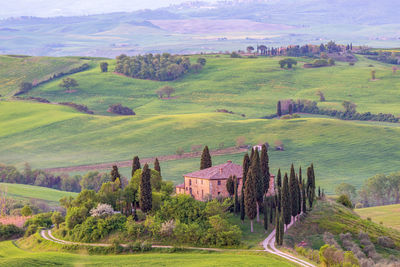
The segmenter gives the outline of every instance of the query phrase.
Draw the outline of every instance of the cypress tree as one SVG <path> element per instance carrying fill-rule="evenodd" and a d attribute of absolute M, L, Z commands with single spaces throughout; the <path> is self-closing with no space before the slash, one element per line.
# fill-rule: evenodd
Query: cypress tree
<path fill-rule="evenodd" d="M 311 166 L 307 168 L 307 193 L 309 205 L 310 209 L 312 209 L 314 200 L 315 198 L 315 179 L 314 175 L 313 164 L 311 164 Z"/>
<path fill-rule="evenodd" d="M 244 155 L 242 167 L 243 171 L 242 178 L 242 188 L 240 200 L 240 208 L 242 224 L 244 222 L 245 214 L 245 208 L 244 193 L 246 178 L 248 171 L 250 167 L 250 159 L 248 153 L 247 153 Z"/>
<path fill-rule="evenodd" d="M 233 196 L 235 191 L 234 187 L 235 185 L 234 186 L 234 181 L 232 176 L 230 176 L 227 181 L 226 184 L 226 188 L 230 197 L 232 197 Z"/>
<path fill-rule="evenodd" d="M 297 194 L 298 200 L 297 198 L 298 204 L 297 216 L 298 215 L 300 215 L 302 211 L 301 212 L 302 208 L 302 204 L 301 191 L 301 185 L 299 181 L 297 174 L 296 176 L 296 180 L 297 190 Z"/>
<path fill-rule="evenodd" d="M 118 169 L 118 168 L 115 164 L 113 167 L 112 165 L 111 178 L 112 182 L 115 182 L 117 178 L 120 179 L 120 175 Z"/>
<path fill-rule="evenodd" d="M 251 150 L 250 158 L 250 162 L 253 162 L 254 155 L 255 151 L 253 147 Z"/>
<path fill-rule="evenodd" d="M 268 153 L 266 145 L 264 144 L 262 147 L 261 155 L 260 157 L 261 169 L 264 181 L 264 192 L 267 193 L 268 193 L 270 180 L 269 161 Z"/>
<path fill-rule="evenodd" d="M 319 185 L 318 190 L 318 198 L 321 198 L 321 190 Z"/>
<path fill-rule="evenodd" d="M 268 211 L 270 210 L 270 206 L 267 199 L 266 197 L 264 200 L 264 228 L 266 233 L 268 230 L 268 219 L 269 221 Z"/>
<path fill-rule="evenodd" d="M 289 105 L 289 109 L 288 107 L 289 110 L 288 111 L 291 116 L 293 113 L 293 107 L 291 102 Z"/>
<path fill-rule="evenodd" d="M 276 206 L 275 217 L 275 241 L 278 246 L 280 244 L 280 240 L 279 240 L 281 235 L 280 234 L 280 214 L 278 209 Z"/>
<path fill-rule="evenodd" d="M 146 163 L 143 168 L 140 183 L 140 201 L 139 201 L 142 212 L 146 213 L 152 209 L 152 190 L 150 180 L 151 175 L 150 170 L 147 163 Z"/>
<path fill-rule="evenodd" d="M 301 191 L 302 189 L 302 209 L 303 213 L 307 213 L 306 200 L 307 200 L 306 191 L 306 186 L 303 180 Z"/>
<path fill-rule="evenodd" d="M 136 170 L 141 169 L 141 166 L 140 161 L 138 156 L 136 156 L 133 158 L 132 167 L 132 171 L 131 173 L 132 177 L 133 177 Z"/>
<path fill-rule="evenodd" d="M 263 203 L 264 191 L 264 181 L 263 176 L 261 170 L 259 154 L 258 150 L 256 148 L 251 164 L 252 176 L 254 180 L 255 184 L 257 207 L 257 222 L 260 222 L 259 215 L 260 207 Z"/>
<path fill-rule="evenodd" d="M 158 158 L 156 158 L 154 164 L 154 170 L 156 170 L 160 175 L 161 177 L 161 171 L 160 164 Z"/>
<path fill-rule="evenodd" d="M 282 193 L 282 189 L 281 172 L 279 168 L 277 176 L 277 194 L 278 196 L 276 200 L 277 200 L 276 203 L 277 206 L 279 211 L 281 212 L 281 207 Z"/>
<path fill-rule="evenodd" d="M 290 187 L 291 209 L 291 214 L 293 217 L 297 216 L 299 207 L 298 206 L 299 202 L 298 201 L 298 191 L 297 193 L 298 187 L 296 183 L 296 178 L 293 164 L 292 163 L 291 167 L 289 183 Z"/>
<path fill-rule="evenodd" d="M 280 233 L 279 241 L 280 241 L 279 245 L 282 246 L 283 244 L 284 232 L 285 234 L 284 227 L 284 220 L 282 214 L 280 217 L 279 229 L 280 227 L 279 235 Z"/>
<path fill-rule="evenodd" d="M 279 101 L 278 100 L 277 107 L 277 116 L 280 117 L 282 116 L 281 106 L 281 102 Z"/>
<path fill-rule="evenodd" d="M 304 195 L 303 194 L 302 190 L 303 188 L 302 172 L 301 165 L 299 168 L 299 181 L 298 179 L 299 187 L 299 197 L 300 203 L 299 207 L 300 213 L 303 212 L 303 208 L 302 204 Z"/>
<path fill-rule="evenodd" d="M 211 157 L 208 146 L 205 146 L 202 153 L 200 166 L 200 170 L 201 170 L 212 167 L 212 162 Z"/>
<path fill-rule="evenodd" d="M 270 214 L 269 212 L 270 222 L 272 225 L 273 221 L 274 212 L 276 212 L 276 208 L 275 201 L 276 195 L 272 197 L 270 197 Z"/>
<path fill-rule="evenodd" d="M 239 207 L 238 190 L 238 180 L 236 176 L 233 176 L 234 182 L 234 212 L 237 213 L 239 212 L 240 207 Z"/>
<path fill-rule="evenodd" d="M 255 182 L 254 177 L 253 177 L 251 168 L 249 169 L 246 181 L 244 194 L 245 208 L 246 214 L 249 219 L 250 219 L 251 225 L 251 232 L 253 232 L 253 221 L 256 216 L 257 212 L 256 197 Z"/>
<path fill-rule="evenodd" d="M 291 208 L 291 199 L 290 194 L 289 183 L 287 173 L 285 173 L 285 174 L 282 187 L 282 197 L 281 204 L 282 216 L 286 225 L 290 224 L 291 220 L 291 213 L 292 215 Z"/>

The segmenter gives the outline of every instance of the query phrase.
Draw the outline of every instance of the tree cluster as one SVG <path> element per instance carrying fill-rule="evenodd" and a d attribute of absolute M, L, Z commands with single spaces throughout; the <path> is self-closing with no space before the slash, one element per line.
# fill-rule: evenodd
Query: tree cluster
<path fill-rule="evenodd" d="M 11 166 L 0 164 L 0 182 L 33 185 L 51 188 L 66 191 L 74 192 L 78 192 L 82 189 L 79 183 L 81 177 L 77 175 L 72 177 L 65 174 L 57 175 L 40 170 L 32 170 L 29 164 L 25 164 L 24 170 L 25 171 L 21 172 L 13 166 Z"/>
<path fill-rule="evenodd" d="M 131 109 L 127 107 L 123 106 L 120 104 L 113 104 L 109 106 L 108 112 L 109 112 L 120 115 L 136 115 L 136 113 Z"/>
<path fill-rule="evenodd" d="M 373 114 L 369 112 L 361 113 L 356 112 L 356 105 L 353 103 L 345 100 L 342 104 L 345 110 L 346 111 L 342 111 L 331 109 L 321 109 L 317 106 L 317 102 L 303 99 L 295 100 L 282 100 L 278 101 L 277 106 L 277 113 L 273 115 L 269 116 L 265 116 L 264 118 L 268 119 L 288 114 L 291 108 L 292 113 L 303 113 L 325 115 L 338 118 L 338 119 L 347 120 L 375 121 L 379 121 L 397 123 L 400 121 L 400 119 L 392 114 L 385 114 L 381 113 L 377 114 Z"/>
<path fill-rule="evenodd" d="M 190 70 L 191 64 L 189 58 L 181 56 L 168 54 L 167 53 L 152 55 L 154 54 L 149 54 L 130 57 L 123 54 L 117 57 L 115 72 L 120 73 L 133 78 L 163 81 L 169 81 L 174 80 L 182 76 Z"/>

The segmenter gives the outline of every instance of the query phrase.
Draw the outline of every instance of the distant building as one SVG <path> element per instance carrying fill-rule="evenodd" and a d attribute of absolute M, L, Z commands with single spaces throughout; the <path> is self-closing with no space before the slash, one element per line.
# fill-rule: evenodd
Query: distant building
<path fill-rule="evenodd" d="M 204 201 L 208 199 L 213 199 L 219 197 L 229 197 L 226 187 L 226 182 L 230 176 L 236 176 L 238 179 L 238 193 L 241 194 L 243 175 L 242 176 L 243 171 L 242 166 L 232 163 L 232 161 L 228 161 L 227 163 L 222 164 L 187 174 L 184 175 L 184 183 L 176 186 L 176 194 L 187 194 L 193 196 L 197 200 Z M 270 188 L 267 195 L 273 194 L 274 190 L 274 176 L 271 175 L 270 182 Z"/>

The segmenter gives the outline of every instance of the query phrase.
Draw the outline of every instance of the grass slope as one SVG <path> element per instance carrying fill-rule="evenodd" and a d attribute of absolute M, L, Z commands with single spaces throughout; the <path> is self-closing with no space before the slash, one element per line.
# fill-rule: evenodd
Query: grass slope
<path fill-rule="evenodd" d="M 288 168 L 292 162 L 303 167 L 314 161 L 316 168 L 319 184 L 331 192 L 339 182 L 351 180 L 356 186 L 360 186 L 363 180 L 380 172 L 395 172 L 400 149 L 400 129 L 397 124 L 364 123 L 322 118 L 303 118 L 291 120 L 277 120 L 247 119 L 227 114 L 212 113 L 125 117 L 117 116 L 95 116 L 79 113 L 67 107 L 54 105 L 20 102 L 4 102 L 0 103 L 0 144 L 0 162 L 9 163 L 21 163 L 28 161 L 35 167 L 54 167 L 86 164 L 130 159 L 137 154 L 141 157 L 174 154 L 178 147 L 183 147 L 185 151 L 189 151 L 192 145 L 207 144 L 212 148 L 217 148 L 222 141 L 226 146 L 234 146 L 237 136 L 247 136 L 247 142 L 251 144 L 268 141 L 271 145 L 276 140 L 282 140 L 287 150 L 282 152 L 270 151 L 271 169 L 275 174 L 278 168 Z M 162 163 L 161 167 L 165 170 L 164 179 L 179 182 L 184 173 L 198 168 L 199 159 L 186 160 Z M 232 158 L 236 163 L 242 163 L 242 154 L 216 157 L 216 163 L 221 163 Z"/>
<path fill-rule="evenodd" d="M 37 57 L 6 56 L 0 55 L 0 95 L 6 96 L 16 92 L 21 82 L 32 82 L 35 80 L 39 81 L 53 75 L 53 74 L 67 71 L 75 67 L 82 65 L 85 61 L 77 58 L 63 57 L 65 58 Z"/>
<path fill-rule="evenodd" d="M 324 244 L 323 237 L 324 232 L 331 232 L 339 241 L 339 234 L 344 233 L 351 233 L 354 239 L 358 239 L 359 232 L 362 231 L 368 234 L 372 242 L 376 243 L 379 236 L 388 236 L 394 241 L 397 247 L 400 247 L 400 232 L 361 218 L 359 215 L 344 206 L 328 200 L 329 201 L 318 201 L 316 205 L 303 222 L 295 225 L 295 226 L 289 229 L 284 238 L 286 244 L 292 246 L 302 241 L 306 241 L 314 249 L 318 249 Z M 388 255 L 392 254 L 396 255 L 400 255 L 399 251 L 387 249 L 376 245 L 379 252 Z"/>
<path fill-rule="evenodd" d="M 110 104 L 121 103 L 134 109 L 137 114 L 144 115 L 195 113 L 213 112 L 217 109 L 224 108 L 249 117 L 259 117 L 276 112 L 276 102 L 281 99 L 296 99 L 301 98 L 317 100 L 316 91 L 320 90 L 324 92 L 327 101 L 320 106 L 341 109 L 342 101 L 347 100 L 355 102 L 360 112 L 385 113 L 392 113 L 400 115 L 400 108 L 398 104 L 400 97 L 396 90 L 400 85 L 400 74 L 392 75 L 392 66 L 374 61 L 368 60 L 360 56 L 355 66 L 350 66 L 346 63 L 338 62 L 336 66 L 323 68 L 305 69 L 300 66 L 310 59 L 295 58 L 300 61 L 295 70 L 284 70 L 279 68 L 278 61 L 282 58 L 263 58 L 251 59 L 245 58 L 235 59 L 224 56 L 206 56 L 207 64 L 199 74 L 188 74 L 181 79 L 171 82 L 161 82 L 133 79 L 111 73 L 101 73 L 97 67 L 90 70 L 72 75 L 81 85 L 76 93 L 65 93 L 63 89 L 58 87 L 58 80 L 49 83 L 32 90 L 31 95 L 44 97 L 56 102 L 69 101 L 85 104 L 91 109 L 100 114 L 107 114 L 106 110 Z M 176 88 L 176 99 L 158 100 L 155 90 L 164 85 L 170 85 Z M 370 81 L 371 75 L 371 70 L 376 70 L 377 81 Z M 109 60 L 110 70 L 114 70 L 115 60 Z M 198 56 L 191 56 L 193 63 Z"/>
<path fill-rule="evenodd" d="M 59 205 L 59 199 L 66 196 L 76 196 L 76 193 L 61 191 L 53 189 L 42 187 L 28 185 L 14 184 L 4 183 L 0 183 L 0 191 L 7 191 L 7 197 L 15 199 L 25 200 L 34 199 L 41 200 L 46 202 L 50 205 L 55 205 L 53 206 Z"/>
<path fill-rule="evenodd" d="M 397 205 L 392 205 L 372 207 L 359 209 L 356 209 L 355 212 L 365 219 L 367 218 L 371 218 L 375 223 L 381 223 L 386 226 L 389 227 L 396 229 L 400 231 L 400 204 L 395 204 Z"/>
<path fill-rule="evenodd" d="M 272 267 L 285 266 L 296 266 L 275 256 L 265 253 L 236 252 L 216 253 L 195 252 L 175 253 L 151 253 L 127 255 L 94 255 L 76 254 L 57 252 L 31 252 L 18 248 L 12 242 L 9 241 L 0 243 L 0 266 L 51 266 L 55 265 L 60 266 L 263 266 L 267 265 Z"/>

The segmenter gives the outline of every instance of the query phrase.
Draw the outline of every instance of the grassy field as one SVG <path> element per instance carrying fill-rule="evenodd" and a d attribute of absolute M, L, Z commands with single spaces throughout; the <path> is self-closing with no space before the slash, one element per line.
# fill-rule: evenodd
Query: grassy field
<path fill-rule="evenodd" d="M 0 162 L 22 165 L 26 160 L 34 166 L 44 168 L 87 164 L 131 159 L 135 154 L 144 157 L 173 154 L 179 146 L 189 152 L 191 145 L 206 144 L 215 149 L 222 142 L 227 146 L 234 146 L 237 136 L 246 136 L 249 144 L 268 141 L 271 145 L 277 140 L 282 140 L 286 150 L 282 152 L 270 151 L 271 167 L 274 174 L 280 168 L 287 170 L 292 162 L 303 167 L 314 161 L 319 184 L 331 192 L 339 182 L 351 180 L 354 185 L 360 186 L 364 180 L 377 173 L 396 171 L 400 148 L 400 129 L 398 124 L 363 123 L 322 118 L 303 118 L 291 120 L 277 120 L 247 119 L 226 114 L 213 113 L 126 117 L 112 116 L 95 116 L 78 113 L 67 107 L 54 105 L 3 101 L 0 105 L 0 126 L 3 130 L 0 134 Z M 161 163 L 165 179 L 180 182 L 184 173 L 198 168 L 199 162 L 198 158 Z M 221 163 L 229 159 L 239 164 L 242 162 L 242 154 L 216 157 L 215 163 Z"/>
<path fill-rule="evenodd" d="M 234 59 L 224 56 L 207 56 L 207 64 L 201 73 L 188 75 L 174 82 L 160 82 L 133 79 L 111 73 L 101 73 L 94 60 L 90 70 L 72 75 L 80 85 L 76 93 L 66 93 L 58 87 L 59 80 L 48 83 L 33 90 L 30 95 L 45 97 L 53 101 L 71 101 L 88 105 L 97 114 L 93 115 L 83 114 L 64 106 L 5 100 L 0 103 L 0 162 L 21 166 L 27 161 L 37 168 L 46 168 L 129 160 L 135 155 L 147 157 L 173 154 L 181 147 L 188 152 L 193 145 L 208 145 L 215 150 L 221 142 L 226 147 L 234 146 L 237 136 L 246 136 L 246 143 L 251 144 L 281 140 L 287 149 L 282 152 L 270 151 L 271 167 L 273 174 L 280 168 L 287 170 L 292 162 L 304 167 L 314 161 L 319 184 L 330 193 L 339 182 L 348 181 L 359 187 L 364 180 L 378 173 L 397 171 L 397 164 L 400 153 L 400 124 L 369 122 L 343 121 L 323 117 L 304 115 L 300 119 L 288 120 L 264 120 L 259 118 L 264 115 L 274 113 L 277 100 L 291 98 L 304 98 L 317 100 L 316 91 L 322 89 L 328 101 L 319 105 L 341 109 L 340 104 L 343 100 L 355 101 L 359 111 L 400 113 L 398 104 L 400 97 L 396 90 L 400 85 L 400 75 L 392 75 L 391 66 L 360 58 L 354 67 L 344 63 L 338 63 L 333 67 L 310 69 L 301 68 L 300 62 L 295 70 L 279 70 L 278 58 Z M 165 179 L 177 183 L 182 181 L 182 174 L 198 169 L 198 158 L 161 163 Z M 121 103 L 134 109 L 138 115 L 132 117 L 112 116 L 106 112 L 108 104 Z M 174 86 L 177 90 L 175 99 L 159 100 L 154 92 L 157 88 L 167 84 Z M 229 159 L 241 164 L 243 155 L 237 155 L 216 157 L 214 163 L 221 163 Z M 246 116 L 214 112 L 220 108 L 225 108 Z M 369 81 L 372 68 L 376 70 L 378 81 Z M 116 61 L 109 60 L 111 71 Z M 123 173 L 130 173 L 127 168 Z"/>
<path fill-rule="evenodd" d="M 269 266 L 273 267 L 288 266 L 296 266 L 279 258 L 266 253 L 236 252 L 217 253 L 195 252 L 173 253 L 151 253 L 127 255 L 121 255 L 91 256 L 83 254 L 75 254 L 59 252 L 31 252 L 18 248 L 12 242 L 9 241 L 0 243 L 0 266 L 60 266 Z"/>
<path fill-rule="evenodd" d="M 310 69 L 305 69 L 300 66 L 310 59 L 296 59 L 300 61 L 295 70 L 281 70 L 278 63 L 281 58 L 233 59 L 226 56 L 206 56 L 208 65 L 198 74 L 189 74 L 181 79 L 171 82 L 162 82 L 134 79 L 118 75 L 111 72 L 103 73 L 97 68 L 72 75 L 80 85 L 76 93 L 66 93 L 58 86 L 59 81 L 54 81 L 34 89 L 30 95 L 44 97 L 56 102 L 69 101 L 85 104 L 97 113 L 105 115 L 109 104 L 121 103 L 134 109 L 138 115 L 180 114 L 213 112 L 217 109 L 227 109 L 239 114 L 244 114 L 249 117 L 259 117 L 276 112 L 276 102 L 281 99 L 296 99 L 301 98 L 317 100 L 316 91 L 320 90 L 324 92 L 327 101 L 320 106 L 341 109 L 341 101 L 348 100 L 356 103 L 360 112 L 385 113 L 392 113 L 400 115 L 400 109 L 397 104 L 400 100 L 397 89 L 400 85 L 400 75 L 392 75 L 391 66 L 360 57 L 355 66 L 350 66 L 346 63 L 338 63 L 333 67 Z M 155 90 L 164 85 L 170 85 L 176 88 L 176 99 L 162 100 L 158 99 Z M 377 81 L 370 81 L 371 75 L 371 70 L 376 70 Z M 110 70 L 114 69 L 115 60 L 109 60 Z M 196 55 L 191 59 L 195 61 Z"/>
<path fill-rule="evenodd" d="M 389 227 L 396 229 L 400 231 L 400 204 L 395 204 L 397 205 L 392 205 L 373 207 L 358 209 L 355 210 L 356 213 L 360 215 L 363 219 L 371 218 L 372 221 L 376 223 L 381 223 L 386 226 Z"/>
<path fill-rule="evenodd" d="M 390 249 L 382 247 L 377 244 L 378 237 L 383 236 L 389 236 L 394 242 L 398 248 L 400 245 L 400 232 L 394 229 L 386 227 L 383 225 L 363 219 L 353 211 L 343 206 L 332 201 L 318 201 L 313 209 L 302 223 L 296 225 L 288 230 L 284 238 L 284 244 L 288 245 L 292 247 L 302 241 L 306 241 L 312 248 L 317 250 L 324 245 L 323 236 L 325 232 L 332 233 L 337 241 L 340 240 L 338 236 L 342 233 L 351 233 L 356 242 L 358 239 L 359 232 L 362 231 L 368 234 L 371 240 L 375 245 L 378 252 L 386 256 L 393 255 L 400 256 L 400 252 L 395 249 Z"/>
<path fill-rule="evenodd" d="M 59 199 L 66 196 L 76 196 L 76 193 L 61 191 L 53 189 L 42 187 L 27 185 L 14 184 L 4 183 L 0 183 L 0 190 L 4 192 L 5 191 L 7 192 L 7 196 L 14 199 L 25 200 L 34 199 L 43 201 L 47 202 L 50 206 L 59 206 Z"/>
<path fill-rule="evenodd" d="M 52 76 L 53 74 L 67 71 L 72 68 L 77 67 L 88 61 L 70 57 L 59 58 L 45 57 L 32 57 L 6 56 L 0 55 L 0 95 L 7 96 L 17 91 L 20 83 L 23 82 L 34 82 L 35 80 L 39 81 L 45 78 Z"/>

